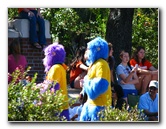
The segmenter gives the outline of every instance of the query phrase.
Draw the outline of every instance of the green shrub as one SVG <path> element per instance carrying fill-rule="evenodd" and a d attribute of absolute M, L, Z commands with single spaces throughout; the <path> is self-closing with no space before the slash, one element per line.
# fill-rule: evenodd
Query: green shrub
<path fill-rule="evenodd" d="M 52 93 L 50 89 L 51 85 L 49 85 L 47 89 L 44 93 L 40 94 L 40 89 L 35 82 L 37 77 L 37 72 L 34 76 L 30 82 L 26 84 L 24 79 L 30 69 L 29 67 L 20 78 L 21 72 L 17 69 L 12 75 L 12 81 L 9 83 L 8 88 L 8 121 L 61 121 L 68 121 L 64 118 L 60 118 L 58 114 L 55 117 L 55 112 L 61 113 L 62 112 L 61 107 L 64 103 L 64 95 L 62 95 L 62 91 L 61 90 L 57 90 L 55 94 L 53 91 Z M 140 111 L 138 111 L 137 106 L 128 111 L 123 107 L 123 109 L 121 110 L 113 108 L 109 108 L 111 106 L 107 107 L 103 111 L 99 112 L 100 117 L 101 116 L 105 116 L 100 118 L 100 121 L 105 121 L 110 122 L 115 121 L 113 122 L 124 121 L 142 121 L 145 119 L 144 118 L 140 116 Z M 78 100 L 75 100 L 69 99 L 70 106 Z"/>
<path fill-rule="evenodd" d="M 114 122 L 118 122 L 122 121 L 125 122 L 133 122 L 140 121 L 144 121 L 144 118 L 141 112 L 141 111 L 138 110 L 137 105 L 136 106 L 131 108 L 130 110 L 126 110 L 124 107 L 124 105 L 122 109 L 123 110 L 121 110 L 117 108 L 110 108 L 110 106 L 106 107 L 105 110 L 104 110 L 100 112 L 99 111 L 99 116 L 101 116 L 100 119 L 100 121 Z"/>
<path fill-rule="evenodd" d="M 55 112 L 59 113 L 59 114 L 63 111 L 59 109 L 61 108 L 61 107 L 64 103 L 64 95 L 62 95 L 61 90 L 57 90 L 55 94 L 53 91 L 52 93 L 50 89 L 51 85 L 49 85 L 47 89 L 44 93 L 40 94 L 40 88 L 38 88 L 36 83 L 35 83 L 37 76 L 37 72 L 29 83 L 25 84 L 25 81 L 22 81 L 22 79 L 18 81 L 18 78 L 20 74 L 21 74 L 19 70 L 16 70 L 12 75 L 13 78 L 11 82 L 9 83 L 8 88 L 8 121 L 59 121 L 60 119 L 64 121 L 66 121 L 66 119 L 64 118 L 60 118 L 57 114 L 55 117 Z M 24 72 L 23 78 L 25 78 L 26 74 L 29 69 L 28 68 L 26 72 Z"/>

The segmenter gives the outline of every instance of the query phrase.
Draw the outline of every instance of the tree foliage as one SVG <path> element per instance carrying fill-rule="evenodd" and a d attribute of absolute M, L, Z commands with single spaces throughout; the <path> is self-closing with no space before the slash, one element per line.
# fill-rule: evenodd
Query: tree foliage
<path fill-rule="evenodd" d="M 57 40 L 57 36 L 60 43 L 64 44 L 67 55 L 67 61 L 70 61 L 75 55 L 76 50 L 82 45 L 86 46 L 86 43 L 97 36 L 101 36 L 103 39 L 106 35 L 107 22 L 110 12 L 110 8 L 42 8 L 41 12 L 45 19 L 49 20 L 51 24 L 50 29 L 51 36 L 53 42 Z M 56 110 L 59 105 L 61 104 L 63 97 L 51 96 L 51 94 L 45 94 L 44 99 L 50 101 L 46 101 L 42 106 L 37 106 L 37 107 L 33 104 L 34 100 L 38 100 L 39 90 L 34 88 L 36 84 L 35 85 L 35 80 L 38 75 L 34 75 L 34 79 L 28 86 L 23 86 L 22 82 L 15 84 L 13 80 L 8 87 L 8 121 L 38 121 L 48 121 L 56 120 L 58 119 L 52 116 L 52 112 Z M 153 64 L 157 69 L 158 65 L 158 46 L 159 48 L 158 39 L 158 8 L 135 8 L 132 23 L 132 52 L 137 46 L 141 45 L 145 47 L 146 51 L 146 56 Z M 136 121 L 140 120 L 138 116 L 138 112 L 134 112 L 137 110 L 133 110 L 133 112 L 122 112 L 116 109 L 110 110 L 110 108 L 103 111 L 105 118 L 101 121 L 132 121 L 132 120 Z M 8 8 L 8 20 L 12 20 L 16 16 L 18 16 L 17 8 Z M 16 73 L 12 75 L 14 77 L 19 73 Z M 24 110 L 22 110 L 22 104 L 24 104 Z M 118 37 L 118 40 L 121 40 L 121 37 Z"/>
<path fill-rule="evenodd" d="M 92 39 L 97 36 L 101 36 L 103 39 L 106 35 L 107 21 L 110 13 L 110 9 L 108 8 L 42 8 L 41 12 L 45 19 L 49 20 L 51 24 L 50 29 L 50 31 L 52 38 L 53 43 L 57 38 L 58 37 L 60 43 L 62 43 L 65 47 L 67 54 L 67 62 L 71 60 L 75 55 L 76 50 L 82 45 L 86 46 L 86 43 Z M 131 50 L 133 51 L 138 45 L 143 45 L 146 49 L 146 57 L 152 62 L 155 67 L 158 67 L 158 9 L 156 8 L 135 8 L 132 22 L 132 35 L 131 33 L 132 41 L 132 46 Z M 18 16 L 17 8 L 9 8 L 8 11 L 8 20 L 11 20 L 14 16 Z M 118 37 L 118 43 L 121 39 L 122 41 L 121 37 Z M 114 53 L 114 55 L 118 56 L 118 53 Z"/>
<path fill-rule="evenodd" d="M 149 59 L 156 68 L 158 68 L 158 49 L 159 51 L 158 34 L 159 33 L 158 30 L 159 27 L 158 22 L 158 8 L 144 8 L 142 9 L 138 8 L 135 12 L 133 20 L 132 35 L 132 48 L 133 52 L 134 50 L 137 46 L 144 46 L 146 51 L 146 55 L 147 59 Z"/>

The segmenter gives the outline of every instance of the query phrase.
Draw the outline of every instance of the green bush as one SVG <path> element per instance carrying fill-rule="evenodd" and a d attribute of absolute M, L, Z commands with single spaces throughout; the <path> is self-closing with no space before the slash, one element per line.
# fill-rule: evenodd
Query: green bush
<path fill-rule="evenodd" d="M 131 108 L 127 110 L 125 107 L 125 104 L 122 109 L 123 110 L 121 110 L 117 108 L 112 108 L 109 106 L 107 107 L 103 110 L 99 112 L 99 116 L 101 116 L 100 119 L 100 121 L 119 122 L 121 121 L 126 122 L 133 122 L 144 121 L 144 117 L 142 111 L 138 110 L 137 105 L 135 107 L 131 107 Z"/>
<path fill-rule="evenodd" d="M 39 86 L 35 83 L 37 76 L 37 72 L 34 76 L 30 82 L 26 84 L 24 79 L 27 74 L 30 69 L 29 67 L 24 73 L 22 77 L 21 75 L 21 71 L 17 70 L 12 74 L 12 81 L 9 83 L 8 88 L 8 121 L 68 121 L 64 118 L 60 118 L 58 114 L 55 117 L 55 112 L 61 113 L 62 112 L 61 107 L 64 103 L 64 94 L 63 96 L 61 90 L 57 90 L 55 94 L 53 91 L 52 93 L 50 89 L 51 85 L 49 85 L 45 92 L 41 94 L 40 92 L 40 88 L 37 87 Z M 116 121 L 116 122 L 121 121 L 143 121 L 143 117 L 140 116 L 140 111 L 138 111 L 137 107 L 131 108 L 130 112 L 123 108 L 122 110 L 111 108 L 109 106 L 99 113 L 100 116 L 105 116 L 100 118 L 100 121 L 105 121 L 109 122 Z M 78 100 L 73 100 L 69 99 L 69 100 L 70 106 Z"/>
<path fill-rule="evenodd" d="M 61 90 L 57 90 L 55 94 L 53 91 L 52 93 L 50 89 L 51 85 L 49 85 L 47 89 L 44 93 L 40 94 L 40 88 L 38 88 L 36 83 L 35 82 L 35 81 L 37 77 L 37 72 L 34 76 L 30 82 L 26 84 L 22 80 L 22 79 L 18 81 L 18 78 L 20 75 L 21 74 L 19 70 L 16 70 L 12 75 L 13 78 L 11 82 L 9 83 L 8 88 L 8 121 L 57 121 L 61 120 L 66 121 L 66 119 L 64 118 L 60 118 L 57 114 L 55 117 L 55 112 L 60 113 L 62 112 L 61 107 L 64 103 L 64 95 L 62 95 Z M 28 70 L 24 73 L 23 77 L 24 79 L 26 75 Z"/>

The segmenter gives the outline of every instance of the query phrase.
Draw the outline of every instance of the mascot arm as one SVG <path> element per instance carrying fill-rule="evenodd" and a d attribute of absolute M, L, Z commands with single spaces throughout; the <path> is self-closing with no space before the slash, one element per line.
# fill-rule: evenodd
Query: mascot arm
<path fill-rule="evenodd" d="M 52 66 L 48 73 L 47 78 L 49 80 L 54 82 L 56 84 L 54 85 L 53 86 L 54 90 L 59 90 L 60 88 L 59 80 L 60 81 L 61 80 L 61 76 L 59 75 L 61 73 L 60 68 L 59 69 L 58 65 L 53 65 L 55 66 Z M 58 74 L 56 73 L 60 73 Z M 51 86 L 51 88 L 52 88 L 52 87 Z"/>
<path fill-rule="evenodd" d="M 94 100 L 95 99 L 100 95 L 104 93 L 108 88 L 109 84 L 107 80 L 103 78 L 96 78 L 92 79 L 89 79 L 91 80 L 85 79 L 84 82 L 84 91 L 86 92 L 90 99 Z"/>

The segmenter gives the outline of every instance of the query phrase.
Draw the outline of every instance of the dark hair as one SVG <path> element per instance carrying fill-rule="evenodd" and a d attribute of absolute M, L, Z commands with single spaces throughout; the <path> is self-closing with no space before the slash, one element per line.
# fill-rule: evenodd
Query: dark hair
<path fill-rule="evenodd" d="M 110 69 L 113 69 L 115 64 L 115 63 L 112 57 L 110 56 L 108 56 L 108 62 Z M 108 44 L 109 50 L 110 53 L 111 49 L 113 49 L 113 47 L 112 43 L 109 42 Z"/>
<path fill-rule="evenodd" d="M 114 84 L 113 86 L 115 91 L 117 94 L 118 99 L 122 98 L 124 95 L 123 90 L 121 86 L 117 84 Z"/>
<path fill-rule="evenodd" d="M 139 64 L 140 63 L 138 57 L 138 55 L 137 55 L 140 50 L 143 49 L 145 52 L 145 48 L 142 46 L 138 46 L 134 52 L 133 53 L 132 58 L 136 60 L 135 61 Z M 144 57 L 141 62 L 143 64 L 143 66 L 146 60 L 146 58 Z"/>
<path fill-rule="evenodd" d="M 80 100 L 82 100 L 82 103 L 80 104 L 84 105 L 84 104 L 87 100 L 88 97 L 86 93 L 84 92 L 85 93 L 81 93 L 80 96 Z"/>
<path fill-rule="evenodd" d="M 9 47 L 10 51 L 9 49 L 10 53 L 11 54 L 14 56 L 16 62 L 18 62 L 19 58 L 20 53 L 21 55 L 21 50 L 20 43 L 18 39 L 14 39 L 11 43 Z"/>
<path fill-rule="evenodd" d="M 81 61 L 84 65 L 85 63 L 85 61 L 84 56 L 86 48 L 83 46 L 81 47 L 77 50 L 76 57 L 73 59 L 71 64 L 70 65 L 71 69 L 76 67 L 76 62 Z"/>

